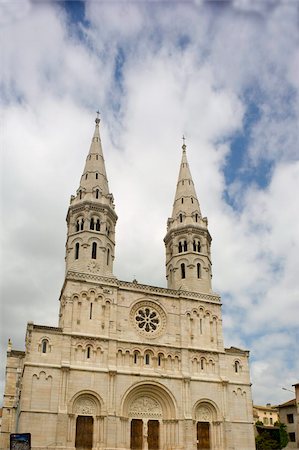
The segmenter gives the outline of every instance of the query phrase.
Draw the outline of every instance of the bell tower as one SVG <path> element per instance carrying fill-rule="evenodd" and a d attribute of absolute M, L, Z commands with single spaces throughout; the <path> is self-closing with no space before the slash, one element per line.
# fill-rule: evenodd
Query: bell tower
<path fill-rule="evenodd" d="M 166 275 L 168 288 L 173 289 L 180 289 L 190 291 L 211 293 L 212 289 L 211 284 L 211 260 L 210 253 L 211 237 L 208 230 L 208 222 L 206 217 L 202 217 L 199 204 L 187 159 L 185 140 L 183 137 L 184 142 L 182 148 L 182 157 L 177 185 L 173 207 L 172 216 L 168 219 L 167 226 L 167 233 L 164 239 L 166 250 Z"/>
<path fill-rule="evenodd" d="M 86 161 L 83 173 L 81 177 L 80 184 L 75 196 L 71 196 L 70 204 L 67 215 L 66 272 L 71 271 L 83 273 L 94 273 L 104 276 L 112 276 L 115 245 L 115 228 L 117 217 L 115 210 L 113 195 L 109 192 L 108 181 L 106 173 L 99 128 L 100 120 L 98 116 L 95 120 L 95 129 Z"/>

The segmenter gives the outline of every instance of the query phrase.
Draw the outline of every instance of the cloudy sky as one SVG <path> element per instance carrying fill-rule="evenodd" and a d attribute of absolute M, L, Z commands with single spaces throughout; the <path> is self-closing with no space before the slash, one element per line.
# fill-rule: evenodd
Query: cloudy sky
<path fill-rule="evenodd" d="M 2 221 L 1 244 L 1 392 L 3 384 L 7 340 L 10 336 L 15 349 L 24 349 L 24 338 L 27 321 L 56 326 L 58 318 L 58 299 L 64 276 L 65 219 L 70 197 L 77 189 L 94 129 L 95 111 L 101 111 L 101 134 L 110 188 L 114 195 L 118 217 L 115 271 L 117 278 L 165 287 L 165 262 L 163 238 L 166 232 L 166 222 L 171 213 L 181 155 L 182 135 L 186 135 L 187 153 L 202 212 L 209 220 L 209 229 L 212 236 L 213 289 L 222 295 L 225 345 L 249 349 L 251 353 L 251 373 L 254 403 L 280 403 L 291 398 L 292 384 L 299 381 L 299 263 L 299 144 L 299 63 L 298 2 L 273 0 L 189 1 L 63 1 L 5 1 L 0 2 L 1 54 L 1 203 Z"/>

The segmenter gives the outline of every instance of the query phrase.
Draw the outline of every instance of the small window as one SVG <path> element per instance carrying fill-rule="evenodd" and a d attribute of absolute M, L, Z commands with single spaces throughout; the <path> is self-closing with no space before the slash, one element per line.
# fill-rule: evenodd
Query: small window
<path fill-rule="evenodd" d="M 100 198 L 99 197 L 99 189 L 96 189 L 96 199 Z"/>
<path fill-rule="evenodd" d="M 96 242 L 93 242 L 92 245 L 92 259 L 96 259 L 97 255 L 97 246 Z"/>
<path fill-rule="evenodd" d="M 267 417 L 264 417 L 263 419 L 263 423 L 264 425 L 268 425 L 269 422 Z"/>
<path fill-rule="evenodd" d="M 204 370 L 204 361 L 203 357 L 200 361 L 200 364 L 201 370 Z"/>
<path fill-rule="evenodd" d="M 237 361 L 235 361 L 234 366 L 235 373 L 239 373 L 240 369 L 240 363 Z"/>
<path fill-rule="evenodd" d="M 48 342 L 45 338 L 42 342 L 42 347 L 41 345 L 42 350 L 42 353 L 47 353 Z"/>
<path fill-rule="evenodd" d="M 196 242 L 197 241 L 193 240 L 193 251 L 196 251 Z"/>
<path fill-rule="evenodd" d="M 145 354 L 145 364 L 148 365 L 150 364 L 150 356 L 147 352 L 147 354 Z"/>
<path fill-rule="evenodd" d="M 80 231 L 80 225 L 79 220 L 77 220 L 76 225 L 76 230 L 77 232 Z"/>
<path fill-rule="evenodd" d="M 193 198 L 191 196 L 191 202 L 193 205 Z"/>
<path fill-rule="evenodd" d="M 294 423 L 294 415 L 292 414 L 287 414 L 287 422 L 290 423 Z"/>
<path fill-rule="evenodd" d="M 101 220 L 97 219 L 96 226 L 96 231 L 100 231 L 100 221 Z"/>
<path fill-rule="evenodd" d="M 195 221 L 198 222 L 198 214 L 195 214 Z"/>
<path fill-rule="evenodd" d="M 270 425 L 273 425 L 273 419 L 274 418 L 270 417 Z"/>
<path fill-rule="evenodd" d="M 158 366 L 161 366 L 162 364 L 162 356 L 160 353 L 158 356 Z"/>
<path fill-rule="evenodd" d="M 183 204 L 184 203 L 184 199 L 182 197 L 181 199 L 181 203 Z"/>
<path fill-rule="evenodd" d="M 201 317 L 200 319 L 200 334 L 204 333 L 203 332 L 203 321 Z"/>
<path fill-rule="evenodd" d="M 178 249 L 179 253 L 183 252 L 182 251 L 182 244 L 183 243 L 179 242 Z"/>
<path fill-rule="evenodd" d="M 75 258 L 76 260 L 79 259 L 79 248 L 80 246 L 78 242 L 75 244 Z"/>
<path fill-rule="evenodd" d="M 110 232 L 110 228 L 109 224 L 106 228 L 107 235 L 109 238 Z"/>
<path fill-rule="evenodd" d="M 94 230 L 94 218 L 91 218 L 90 225 L 90 229 L 93 230 Z"/>
<path fill-rule="evenodd" d="M 296 437 L 295 432 L 292 432 L 288 433 L 289 437 L 289 441 L 292 442 L 296 442 Z"/>
<path fill-rule="evenodd" d="M 108 249 L 107 252 L 107 265 L 109 265 L 110 257 L 110 249 Z"/>
<path fill-rule="evenodd" d="M 98 179 L 98 173 L 96 173 L 96 179 Z"/>
<path fill-rule="evenodd" d="M 96 154 L 96 158 L 98 161 L 98 154 Z"/>
<path fill-rule="evenodd" d="M 183 221 L 183 217 L 181 213 L 179 216 L 180 223 L 181 222 Z"/>
<path fill-rule="evenodd" d="M 90 307 L 90 317 L 88 318 L 92 319 L 92 311 L 93 305 L 91 302 Z"/>
<path fill-rule="evenodd" d="M 201 252 L 201 246 L 200 241 L 198 241 L 197 246 L 197 251 L 200 252 Z"/>
<path fill-rule="evenodd" d="M 184 244 L 184 251 L 187 251 L 187 242 L 185 239 Z"/>
<path fill-rule="evenodd" d="M 82 191 L 79 191 L 79 198 L 82 199 Z"/>
<path fill-rule="evenodd" d="M 84 228 L 84 219 L 82 219 L 80 228 L 81 228 L 82 231 Z"/>
<path fill-rule="evenodd" d="M 134 354 L 134 364 L 138 364 L 138 352 L 135 351 Z"/>
<path fill-rule="evenodd" d="M 86 355 L 87 359 L 90 359 L 91 355 L 91 348 L 89 347 L 87 347 L 87 350 Z"/>
<path fill-rule="evenodd" d="M 201 278 L 201 267 L 200 263 L 197 263 L 197 278 Z"/>
<path fill-rule="evenodd" d="M 86 180 L 88 178 L 88 174 L 86 174 L 85 177 Z"/>
<path fill-rule="evenodd" d="M 184 279 L 185 279 L 186 275 L 185 270 L 185 265 L 183 262 L 181 265 L 181 278 Z"/>

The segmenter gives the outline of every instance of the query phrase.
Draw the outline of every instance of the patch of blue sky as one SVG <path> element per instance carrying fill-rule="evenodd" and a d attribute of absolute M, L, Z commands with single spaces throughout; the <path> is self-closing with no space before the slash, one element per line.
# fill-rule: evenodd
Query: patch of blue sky
<path fill-rule="evenodd" d="M 267 187 L 271 179 L 273 162 L 266 159 L 260 159 L 258 165 L 252 166 L 248 153 L 249 146 L 251 145 L 251 134 L 254 127 L 261 118 L 261 112 L 257 102 L 248 93 L 244 98 L 247 107 L 243 122 L 243 129 L 228 137 L 230 144 L 230 150 L 225 163 L 223 171 L 227 188 L 224 193 L 224 198 L 227 203 L 235 209 L 240 209 L 239 197 L 237 198 L 233 195 L 234 190 L 229 189 L 232 185 L 237 183 L 239 187 L 239 193 L 246 190 L 249 185 L 255 185 L 259 188 L 263 189 Z"/>
<path fill-rule="evenodd" d="M 85 12 L 85 1 L 81 0 L 69 0 L 59 1 L 55 1 L 59 7 L 64 9 L 64 10 L 67 15 L 69 23 L 70 30 L 74 32 L 74 33 L 78 39 L 83 41 L 85 37 L 84 32 L 84 27 L 87 27 L 89 23 L 86 19 Z"/>

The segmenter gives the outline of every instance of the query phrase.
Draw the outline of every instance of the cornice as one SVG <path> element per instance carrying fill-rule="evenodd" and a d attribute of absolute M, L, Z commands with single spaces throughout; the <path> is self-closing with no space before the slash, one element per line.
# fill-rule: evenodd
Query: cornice
<path fill-rule="evenodd" d="M 111 286 L 111 287 L 120 288 L 137 292 L 150 293 L 157 295 L 169 296 L 170 297 L 182 298 L 200 300 L 218 304 L 220 303 L 220 296 L 215 294 L 208 294 L 197 292 L 170 289 L 148 285 L 140 284 L 136 282 L 130 282 L 118 280 L 116 277 L 104 277 L 99 275 L 87 273 L 83 273 L 71 271 L 68 271 L 66 275 L 66 280 L 83 281 L 87 282 L 103 284 Z"/>

